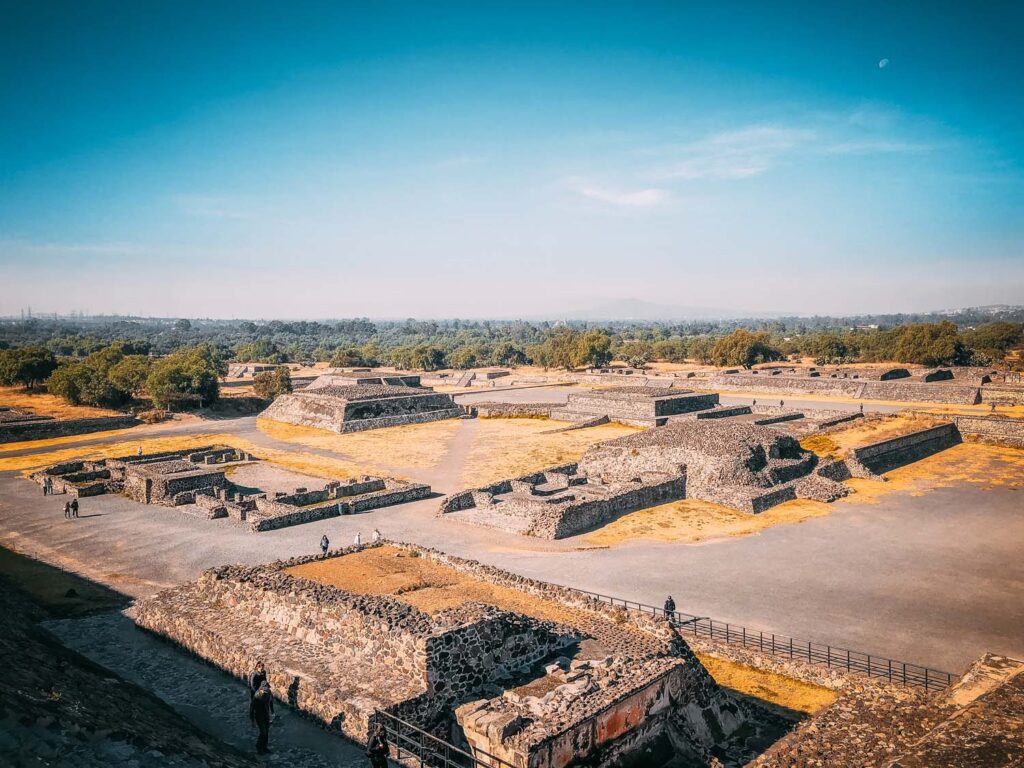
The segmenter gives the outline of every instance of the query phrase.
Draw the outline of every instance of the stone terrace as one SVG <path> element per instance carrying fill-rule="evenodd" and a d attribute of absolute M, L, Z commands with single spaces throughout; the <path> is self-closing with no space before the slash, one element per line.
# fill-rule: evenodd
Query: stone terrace
<path fill-rule="evenodd" d="M 260 413 L 260 418 L 344 433 L 384 427 L 419 423 L 463 416 L 463 410 L 455 404 L 450 395 L 435 392 L 430 389 L 411 386 L 369 385 L 337 386 L 315 382 L 306 389 L 277 397 L 268 409 Z"/>

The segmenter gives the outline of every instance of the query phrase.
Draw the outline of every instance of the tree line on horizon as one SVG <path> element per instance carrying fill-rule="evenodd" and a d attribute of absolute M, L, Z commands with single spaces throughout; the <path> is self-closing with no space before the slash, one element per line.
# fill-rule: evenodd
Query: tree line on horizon
<path fill-rule="evenodd" d="M 963 328 L 948 320 L 885 327 L 794 329 L 774 320 L 754 329 L 711 324 L 547 324 L 408 320 L 383 326 L 359 319 L 328 326 L 314 322 L 257 324 L 250 321 L 206 326 L 183 320 L 157 328 L 118 322 L 84 334 L 73 322 L 61 328 L 66 332 L 37 340 L 35 323 L 28 321 L 14 335 L 8 327 L 0 341 L 0 385 L 36 387 L 45 383 L 49 391 L 72 403 L 119 408 L 145 395 L 159 408 L 209 405 L 216 401 L 228 361 L 278 364 L 325 361 L 336 367 L 388 366 L 422 371 L 533 364 L 547 368 L 572 370 L 620 360 L 639 368 L 655 361 L 687 362 L 749 368 L 757 364 L 811 356 L 819 364 L 891 362 L 932 366 L 1005 364 L 1011 351 L 1024 345 L 1024 323 L 999 321 Z M 280 368 L 257 376 L 256 394 L 267 399 L 291 389 L 288 371 Z M 11 335 L 24 337 L 24 343 L 11 343 Z"/>

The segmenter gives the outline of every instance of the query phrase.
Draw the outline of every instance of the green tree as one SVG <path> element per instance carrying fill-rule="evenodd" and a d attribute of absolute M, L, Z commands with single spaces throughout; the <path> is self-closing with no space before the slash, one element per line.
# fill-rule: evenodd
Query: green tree
<path fill-rule="evenodd" d="M 632 367 L 637 368 L 644 368 L 648 362 L 655 358 L 654 346 L 651 342 L 631 340 L 625 342 L 618 347 L 615 352 L 615 357 L 626 362 Z"/>
<path fill-rule="evenodd" d="M 46 380 L 57 367 L 57 362 L 52 352 L 41 346 L 30 345 L 0 351 L 0 384 L 11 386 L 21 384 L 28 389 Z"/>
<path fill-rule="evenodd" d="M 491 354 L 491 360 L 494 365 L 514 367 L 524 365 L 528 362 L 527 356 L 523 349 L 516 346 L 510 342 L 501 342 L 495 346 Z"/>
<path fill-rule="evenodd" d="M 756 364 L 782 359 L 782 355 L 780 351 L 770 346 L 770 335 L 766 332 L 759 332 L 755 333 L 742 329 L 737 329 L 727 336 L 720 339 L 714 345 L 711 355 L 715 363 L 720 366 L 741 366 L 745 368 L 750 368 Z"/>
<path fill-rule="evenodd" d="M 267 371 L 256 374 L 254 378 L 254 391 L 257 396 L 264 399 L 272 400 L 280 395 L 292 392 L 292 386 L 290 372 L 287 366 L 279 366 L 273 371 Z"/>
<path fill-rule="evenodd" d="M 107 375 L 109 382 L 116 388 L 130 396 L 136 396 L 144 390 L 146 381 L 151 367 L 151 361 L 149 357 L 144 355 L 127 355 L 111 367 Z"/>
<path fill-rule="evenodd" d="M 594 329 L 585 332 L 579 338 L 573 358 L 574 366 L 587 365 L 597 367 L 607 365 L 612 359 L 611 350 L 611 338 L 602 331 Z"/>
<path fill-rule="evenodd" d="M 463 370 L 475 367 L 479 364 L 479 350 L 472 347 L 459 347 L 447 355 L 448 364 L 453 368 Z"/>
<path fill-rule="evenodd" d="M 185 348 L 153 364 L 147 379 L 145 388 L 157 406 L 167 408 L 186 403 L 197 403 L 201 406 L 215 402 L 219 396 L 219 377 L 226 373 L 226 366 L 221 360 L 212 346 L 208 344 L 202 344 Z"/>

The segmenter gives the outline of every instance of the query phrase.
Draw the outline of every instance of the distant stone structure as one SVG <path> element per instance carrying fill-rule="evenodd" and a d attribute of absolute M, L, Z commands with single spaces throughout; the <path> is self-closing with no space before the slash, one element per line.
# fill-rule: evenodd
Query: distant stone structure
<path fill-rule="evenodd" d="M 55 465 L 32 474 L 31 478 L 41 484 L 50 478 L 55 493 L 81 497 L 120 493 L 140 503 L 176 507 L 195 505 L 199 514 L 209 519 L 228 518 L 248 524 L 251 531 L 260 532 L 413 501 L 431 496 L 431 486 L 389 478 L 366 476 L 356 479 L 329 482 L 321 489 L 298 488 L 292 493 L 276 492 L 271 499 L 265 491 L 235 485 L 225 476 L 225 466 L 254 460 L 251 455 L 228 446 L 210 446 L 186 451 L 168 452 L 99 460 L 82 460 Z"/>
<path fill-rule="evenodd" d="M 267 409 L 260 414 L 260 418 L 344 433 L 400 425 L 421 423 L 463 416 L 464 410 L 454 403 L 450 395 L 417 386 L 373 385 L 363 384 L 340 386 L 328 383 L 318 385 L 319 379 L 303 390 L 279 396 Z"/>
<path fill-rule="evenodd" d="M 628 614 L 575 592 L 531 581 L 497 569 L 410 545 L 388 545 L 379 550 L 388 556 L 421 558 L 452 576 L 494 586 L 526 605 L 538 599 L 563 617 L 559 622 L 543 619 L 488 603 L 472 601 L 428 612 L 405 601 L 402 594 L 367 594 L 290 573 L 297 566 L 365 556 L 374 548 L 354 549 L 254 567 L 226 566 L 209 570 L 196 582 L 168 590 L 137 604 L 134 617 L 140 626 L 168 638 L 237 676 L 247 675 L 256 659 L 263 657 L 274 693 L 288 696 L 294 706 L 353 739 L 363 742 L 377 710 L 393 715 L 473 751 L 481 750 L 521 767 L 560 768 L 586 759 L 605 766 L 611 756 L 639 755 L 660 740 L 704 765 L 714 752 L 727 755 L 729 738 L 742 730 L 747 718 L 744 707 L 719 687 L 674 628 L 662 618 Z"/>
<path fill-rule="evenodd" d="M 819 466 L 817 455 L 802 449 L 796 440 L 770 427 L 715 420 L 692 420 L 629 435 L 592 446 L 580 461 L 445 497 L 438 515 L 454 515 L 456 519 L 521 534 L 554 539 L 574 535 L 606 523 L 624 513 L 684 498 L 698 498 L 755 514 L 788 500 L 804 497 L 828 502 L 847 494 L 850 490 L 830 477 L 830 466 Z"/>
<path fill-rule="evenodd" d="M 574 421 L 588 421 L 604 416 L 613 421 L 631 425 L 647 427 L 664 426 L 672 417 L 712 408 L 719 403 L 718 394 L 699 394 L 686 390 L 669 390 L 646 386 L 610 388 L 581 393 L 570 393 L 565 407 L 551 414 L 556 418 Z"/>

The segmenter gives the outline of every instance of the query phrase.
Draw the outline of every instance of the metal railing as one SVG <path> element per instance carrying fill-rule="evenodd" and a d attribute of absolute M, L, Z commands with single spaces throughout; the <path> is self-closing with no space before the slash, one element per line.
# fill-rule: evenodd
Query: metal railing
<path fill-rule="evenodd" d="M 949 672 L 840 647 L 799 639 L 676 611 L 669 616 L 681 632 L 723 641 L 780 657 L 824 665 L 829 668 L 862 673 L 872 677 L 884 678 L 893 683 L 905 686 L 923 688 L 926 692 L 941 690 L 949 686 L 956 676 Z M 585 595 L 610 605 L 656 616 L 666 616 L 664 609 L 642 603 L 571 587 L 556 585 Z"/>
<path fill-rule="evenodd" d="M 406 757 L 410 757 L 418 761 L 420 765 L 430 768 L 515 768 L 514 765 L 481 749 L 475 749 L 472 754 L 392 714 L 377 710 L 374 716 L 382 722 L 390 744 L 395 750 L 394 758 L 400 762 Z"/>

